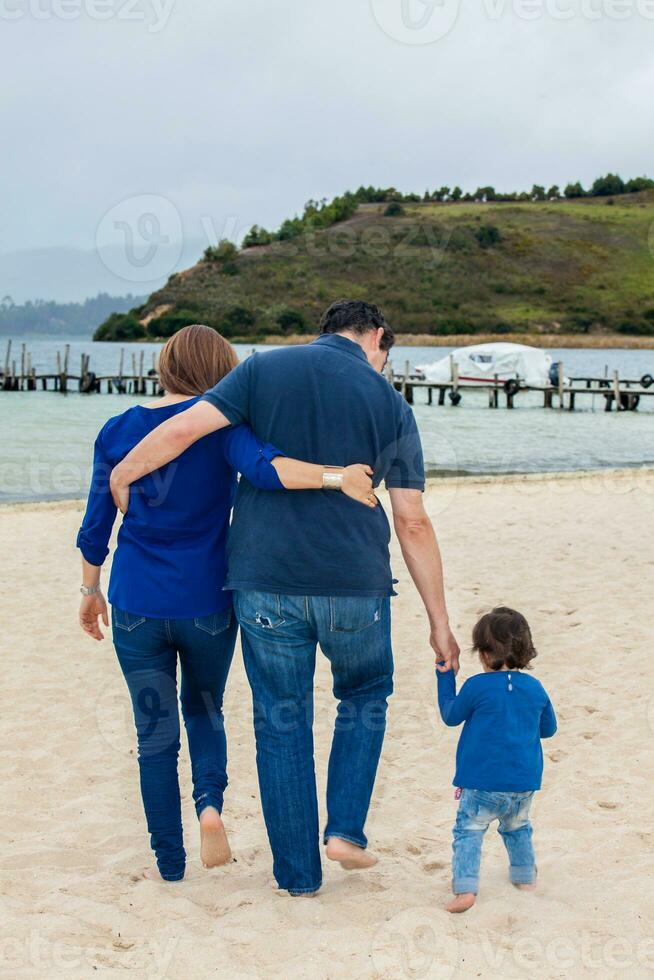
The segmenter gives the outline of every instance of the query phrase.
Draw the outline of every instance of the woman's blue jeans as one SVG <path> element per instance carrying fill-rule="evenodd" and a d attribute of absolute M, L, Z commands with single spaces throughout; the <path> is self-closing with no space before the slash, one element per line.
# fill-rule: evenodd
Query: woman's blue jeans
<path fill-rule="evenodd" d="M 313 688 L 317 644 L 331 663 L 333 692 L 338 701 L 327 779 L 327 822 L 323 838 L 338 837 L 365 848 L 367 844 L 364 829 L 385 732 L 387 700 L 393 689 L 393 666 L 390 625 L 390 599 L 376 597 L 331 597 L 280 595 L 250 591 L 237 591 L 235 605 L 240 624 L 245 666 L 253 695 L 258 774 L 263 810 L 273 856 L 273 871 L 279 887 L 293 894 L 313 893 L 322 885 L 313 737 Z"/>
<path fill-rule="evenodd" d="M 530 884 L 536 881 L 536 869 L 532 838 L 532 826 L 529 820 L 529 812 L 534 792 L 503 792 L 463 789 L 455 825 L 453 829 L 453 876 L 452 887 L 455 894 L 472 893 L 477 894 L 483 837 L 491 822 L 495 820 L 499 821 L 498 831 L 503 839 L 510 861 L 510 880 L 515 884 Z"/>
<path fill-rule="evenodd" d="M 137 735 L 141 790 L 151 842 L 162 878 L 173 881 L 183 879 L 185 868 L 180 795 L 177 767 L 180 739 L 177 687 L 177 656 L 182 670 L 180 700 L 190 753 L 195 804 L 198 816 L 207 805 L 222 811 L 224 791 L 227 785 L 227 755 L 222 707 L 224 690 L 233 655 L 238 625 L 231 608 L 209 616 L 178 620 L 148 618 L 112 608 L 113 641 L 132 701 Z"/>

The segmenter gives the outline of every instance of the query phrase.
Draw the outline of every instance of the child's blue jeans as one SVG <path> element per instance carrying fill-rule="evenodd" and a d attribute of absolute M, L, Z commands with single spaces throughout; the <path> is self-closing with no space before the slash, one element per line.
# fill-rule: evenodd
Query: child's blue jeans
<path fill-rule="evenodd" d="M 502 792 L 468 789 L 463 789 L 455 825 L 453 829 L 453 875 L 452 886 L 454 894 L 473 893 L 477 895 L 482 841 L 491 821 L 499 820 L 498 830 L 506 846 L 510 863 L 510 881 L 515 884 L 530 884 L 535 882 L 537 872 L 532 841 L 532 827 L 528 816 L 534 792 Z"/>

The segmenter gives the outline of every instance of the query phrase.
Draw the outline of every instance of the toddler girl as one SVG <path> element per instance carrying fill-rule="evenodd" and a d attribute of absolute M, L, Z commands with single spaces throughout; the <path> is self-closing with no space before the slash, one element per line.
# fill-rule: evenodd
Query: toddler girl
<path fill-rule="evenodd" d="M 454 783 L 460 800 L 453 836 L 453 891 L 456 898 L 446 907 L 449 912 L 463 912 L 470 908 L 476 900 L 483 837 L 490 823 L 496 820 L 509 857 L 511 882 L 520 889 L 534 889 L 537 875 L 529 814 L 534 792 L 540 788 L 543 766 L 541 739 L 553 736 L 557 727 L 555 715 L 548 695 L 538 680 L 522 672 L 537 655 L 527 621 L 520 613 L 507 607 L 497 607 L 479 620 L 473 631 L 473 648 L 479 655 L 484 672 L 468 678 L 457 695 L 454 671 L 437 668 L 439 709 L 444 722 L 449 726 L 465 725 L 458 742 Z"/>

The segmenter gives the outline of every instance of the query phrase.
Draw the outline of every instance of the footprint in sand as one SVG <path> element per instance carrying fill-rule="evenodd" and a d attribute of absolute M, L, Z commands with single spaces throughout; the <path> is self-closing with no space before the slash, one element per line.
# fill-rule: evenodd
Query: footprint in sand
<path fill-rule="evenodd" d="M 422 864 L 422 867 L 425 872 L 430 873 L 449 867 L 448 863 L 444 861 L 440 860 L 434 860 L 430 861 L 427 861 Z"/>
<path fill-rule="evenodd" d="M 617 809 L 620 805 L 618 803 L 607 801 L 598 801 L 597 805 L 601 808 L 611 810 Z"/>
<path fill-rule="evenodd" d="M 557 763 L 563 760 L 568 754 L 562 750 L 558 749 L 548 753 L 547 754 L 548 759 L 554 763 Z"/>

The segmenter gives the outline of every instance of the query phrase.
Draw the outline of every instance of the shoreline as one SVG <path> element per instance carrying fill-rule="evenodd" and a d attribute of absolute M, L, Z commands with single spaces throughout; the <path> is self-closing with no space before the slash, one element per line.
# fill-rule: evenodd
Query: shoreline
<path fill-rule="evenodd" d="M 631 350 L 654 350 L 654 337 L 613 334 L 586 335 L 546 333 L 517 333 L 494 334 L 490 333 L 441 335 L 395 333 L 395 347 L 461 347 L 489 343 L 516 343 L 541 348 L 572 349 Z M 229 342 L 243 344 L 267 344 L 281 346 L 297 345 L 310 342 L 315 339 L 314 335 L 301 335 L 277 336 L 268 335 L 258 342 L 247 338 L 235 338 Z"/>
<path fill-rule="evenodd" d="M 395 347 L 461 347 L 484 343 L 505 342 L 523 344 L 540 348 L 618 350 L 654 350 L 654 336 L 644 336 L 615 334 L 566 334 L 530 332 L 512 332 L 503 334 L 491 333 L 438 335 L 428 334 L 410 334 L 396 333 Z M 111 343 L 123 346 L 165 343 L 166 338 L 143 338 L 132 340 L 110 341 L 95 341 L 92 335 L 67 335 L 61 338 L 54 335 L 36 333 L 18 335 L 18 342 L 34 340 L 66 343 L 67 342 Z M 318 334 L 294 334 L 288 335 L 269 335 L 254 337 L 239 337 L 227 338 L 231 343 L 246 346 L 285 346 L 298 345 L 312 342 Z M 0 339 L 17 339 L 9 334 L 1 334 Z"/>
<path fill-rule="evenodd" d="M 486 474 L 480 473 L 453 473 L 449 476 L 427 474 L 426 491 L 443 487 L 450 488 L 458 484 L 465 486 L 484 485 L 511 486 L 529 483 L 587 481 L 604 479 L 619 480 L 637 477 L 654 477 L 654 463 L 629 466 L 556 471 L 497 473 Z M 58 508 L 62 510 L 77 510 L 85 504 L 86 496 L 57 496 L 20 500 L 12 500 L 0 501 L 0 512 L 8 510 L 45 510 Z"/>

